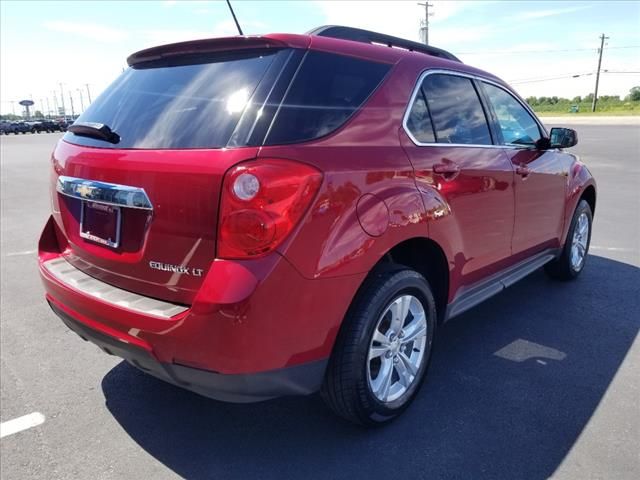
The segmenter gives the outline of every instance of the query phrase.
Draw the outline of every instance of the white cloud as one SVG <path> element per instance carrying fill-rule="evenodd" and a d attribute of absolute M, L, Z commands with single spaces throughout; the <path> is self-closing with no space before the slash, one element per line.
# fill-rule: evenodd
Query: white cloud
<path fill-rule="evenodd" d="M 581 6 L 564 8 L 543 10 L 534 10 L 520 13 L 515 15 L 511 17 L 511 20 L 517 21 L 537 19 L 567 14 L 587 9 L 592 7 L 589 5 L 583 5 Z"/>
<path fill-rule="evenodd" d="M 156 46 L 159 45 L 185 41 L 209 38 L 220 35 L 216 35 L 210 31 L 181 29 L 154 29 L 152 30 L 146 30 L 142 32 L 144 39 L 144 47 Z"/>
<path fill-rule="evenodd" d="M 48 21 L 43 24 L 45 28 L 51 31 L 74 35 L 99 42 L 110 43 L 119 42 L 127 38 L 127 32 L 103 25 L 85 22 L 79 23 L 64 21 Z"/>

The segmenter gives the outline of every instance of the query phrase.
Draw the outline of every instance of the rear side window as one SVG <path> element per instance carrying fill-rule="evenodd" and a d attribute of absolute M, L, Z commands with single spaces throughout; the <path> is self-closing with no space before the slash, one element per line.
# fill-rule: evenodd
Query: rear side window
<path fill-rule="evenodd" d="M 318 138 L 334 131 L 345 123 L 362 105 L 380 83 L 390 69 L 390 65 L 318 51 L 309 51 L 305 57 L 282 103 L 266 138 L 265 144 L 278 144 L 298 142 Z"/>
<path fill-rule="evenodd" d="M 113 144 L 97 139 L 79 136 L 69 132 L 63 138 L 72 143 L 105 148 L 158 149 L 213 148 L 226 146 L 253 93 L 275 58 L 289 54 L 284 50 L 277 50 L 219 54 L 206 59 L 198 59 L 199 63 L 185 59 L 174 60 L 175 63 L 145 64 L 128 69 L 79 117 L 78 122 L 94 122 L 106 124 L 121 137 L 120 143 Z"/>
<path fill-rule="evenodd" d="M 433 122 L 437 143 L 491 145 L 492 141 L 487 120 L 478 95 L 472 81 L 469 78 L 445 74 L 433 74 L 425 76 L 422 87 Z"/>
<path fill-rule="evenodd" d="M 504 143 L 518 145 L 534 145 L 541 137 L 540 129 L 537 123 L 521 103 L 516 100 L 511 94 L 500 88 L 483 82 L 483 86 L 496 115 L 501 131 Z"/>
<path fill-rule="evenodd" d="M 433 143 L 436 141 L 430 116 L 423 91 L 420 87 L 417 93 L 407 119 L 407 127 L 414 139 L 421 143 Z"/>

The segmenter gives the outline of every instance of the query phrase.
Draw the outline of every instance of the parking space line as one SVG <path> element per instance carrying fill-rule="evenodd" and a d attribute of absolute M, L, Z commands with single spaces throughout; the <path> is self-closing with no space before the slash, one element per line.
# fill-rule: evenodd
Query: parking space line
<path fill-rule="evenodd" d="M 1 423 L 0 424 L 0 438 L 14 434 L 28 429 L 42 424 L 45 420 L 45 416 L 39 412 L 33 412 L 33 413 L 26 415 Z"/>
<path fill-rule="evenodd" d="M 35 251 L 37 250 L 25 250 L 27 251 L 15 252 L 14 252 L 6 254 L 7 257 L 16 256 L 29 255 L 37 252 Z"/>
<path fill-rule="evenodd" d="M 608 247 L 596 245 L 591 245 L 590 248 L 592 250 L 614 251 L 625 252 L 629 252 L 635 250 L 631 248 L 617 247 Z"/>

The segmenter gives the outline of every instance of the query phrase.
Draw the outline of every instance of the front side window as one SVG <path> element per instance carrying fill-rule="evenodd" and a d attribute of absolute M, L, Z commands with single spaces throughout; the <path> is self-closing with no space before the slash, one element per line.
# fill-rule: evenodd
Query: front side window
<path fill-rule="evenodd" d="M 521 103 L 516 100 L 513 96 L 501 88 L 483 82 L 483 86 L 495 112 L 502 134 L 504 143 L 515 145 L 535 145 L 536 141 L 542 137 L 537 123 Z"/>
<path fill-rule="evenodd" d="M 487 145 L 493 144 L 487 120 L 478 95 L 472 81 L 468 78 L 446 74 L 429 74 L 423 81 L 422 89 L 426 96 L 427 104 L 435 130 L 437 143 Z"/>

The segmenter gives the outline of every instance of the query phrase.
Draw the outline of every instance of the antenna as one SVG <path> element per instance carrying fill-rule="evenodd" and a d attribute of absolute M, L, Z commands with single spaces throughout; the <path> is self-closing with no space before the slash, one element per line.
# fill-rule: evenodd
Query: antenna
<path fill-rule="evenodd" d="M 240 35 L 244 35 L 242 30 L 239 24 L 233 9 L 231 5 L 230 0 L 226 0 L 226 2 L 230 10 L 237 28 Z"/>

